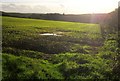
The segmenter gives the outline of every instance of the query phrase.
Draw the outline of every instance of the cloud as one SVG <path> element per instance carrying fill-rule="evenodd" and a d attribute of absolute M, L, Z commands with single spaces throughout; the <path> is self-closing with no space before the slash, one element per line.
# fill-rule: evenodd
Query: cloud
<path fill-rule="evenodd" d="M 33 7 L 32 10 L 34 12 L 39 13 L 42 12 L 40 13 L 45 13 L 52 12 L 52 10 L 46 6 L 42 5 L 37 5 Z"/>
<path fill-rule="evenodd" d="M 93 0 L 88 1 L 90 0 L 23 0 L 25 1 L 21 0 L 3 0 L 1 1 L 5 3 L 1 3 L 0 4 L 2 4 L 2 10 L 0 7 L 0 10 L 11 12 L 17 12 L 32 13 L 59 13 L 74 14 L 78 14 L 93 13 L 93 12 L 96 13 L 107 13 L 112 11 L 116 8 L 118 7 L 118 3 L 117 1 L 119 0 L 114 1 L 116 0 L 97 0 L 99 1 Z M 102 7 L 101 5 L 102 3 Z M 107 3 L 109 4 L 106 4 Z"/>
<path fill-rule="evenodd" d="M 43 13 L 52 12 L 50 11 L 52 10 L 47 7 L 43 5 L 37 5 L 33 6 L 27 5 L 17 4 L 13 4 L 9 3 L 11 4 L 2 4 L 2 11 L 12 12 L 16 12 L 29 13 Z"/>
<path fill-rule="evenodd" d="M 15 12 L 25 12 L 31 9 L 30 8 L 30 7 L 25 5 L 21 5 L 11 4 L 2 4 L 2 11 Z"/>
<path fill-rule="evenodd" d="M 57 3 L 55 4 L 59 3 L 63 3 L 68 0 L 1 0 L 1 2 L 6 3 L 51 3 L 49 4 L 53 3 Z"/>

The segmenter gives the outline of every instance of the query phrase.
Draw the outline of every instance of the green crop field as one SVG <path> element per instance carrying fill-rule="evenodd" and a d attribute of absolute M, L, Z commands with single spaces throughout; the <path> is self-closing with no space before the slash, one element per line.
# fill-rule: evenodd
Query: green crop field
<path fill-rule="evenodd" d="M 112 70 L 110 66 L 112 61 L 110 56 L 106 50 L 106 56 L 104 56 L 101 50 L 104 49 L 103 45 L 103 41 L 99 24 L 82 23 L 72 22 L 57 21 L 45 20 L 36 19 L 20 18 L 2 16 L 2 22 L 3 48 L 3 79 L 99 79 L 97 78 L 104 79 L 108 78 L 112 75 L 110 75 L 111 70 Z M 109 43 L 114 45 L 114 41 L 109 42 Z M 114 52 L 108 51 L 112 54 Z"/>
<path fill-rule="evenodd" d="M 100 29 L 98 24 L 89 24 L 81 23 L 67 22 L 57 21 L 41 20 L 30 19 L 18 18 L 7 17 L 3 17 L 3 28 L 16 31 L 17 33 L 17 31 L 20 32 L 18 31 L 25 33 L 23 32 L 31 34 L 36 35 L 40 33 L 49 32 L 57 33 L 58 32 L 63 32 L 65 35 L 70 36 L 78 37 L 81 38 L 79 37 L 84 37 L 85 34 L 87 37 L 94 38 L 99 38 L 100 36 L 99 37 L 100 31 Z"/>

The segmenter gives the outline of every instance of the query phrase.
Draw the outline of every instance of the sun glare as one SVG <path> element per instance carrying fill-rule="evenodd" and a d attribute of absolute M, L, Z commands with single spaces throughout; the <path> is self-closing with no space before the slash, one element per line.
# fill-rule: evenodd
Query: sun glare
<path fill-rule="evenodd" d="M 66 5 L 66 8 L 71 9 L 71 13 L 72 11 L 76 12 L 81 13 L 79 12 L 86 13 L 107 13 L 113 10 L 118 7 L 118 0 L 69 0 L 63 5 Z"/>

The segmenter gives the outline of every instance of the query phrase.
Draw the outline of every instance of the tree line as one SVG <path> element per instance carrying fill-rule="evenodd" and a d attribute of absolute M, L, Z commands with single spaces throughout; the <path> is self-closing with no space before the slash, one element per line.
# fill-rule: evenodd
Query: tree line
<path fill-rule="evenodd" d="M 98 23 L 102 21 L 107 15 L 108 14 L 82 14 L 78 15 L 72 14 L 66 14 L 52 13 L 43 14 L 35 13 L 16 13 L 2 12 L 2 15 L 5 16 L 17 17 L 22 18 L 26 18 L 39 19 L 50 20 L 65 21 L 74 22 L 89 23 Z"/>

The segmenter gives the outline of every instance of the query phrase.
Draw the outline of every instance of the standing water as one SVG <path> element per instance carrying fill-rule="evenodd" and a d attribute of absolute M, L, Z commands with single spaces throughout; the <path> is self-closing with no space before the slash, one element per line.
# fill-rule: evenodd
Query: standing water
<path fill-rule="evenodd" d="M 61 36 L 63 35 L 59 35 L 54 33 L 44 33 L 39 35 L 51 36 Z"/>

